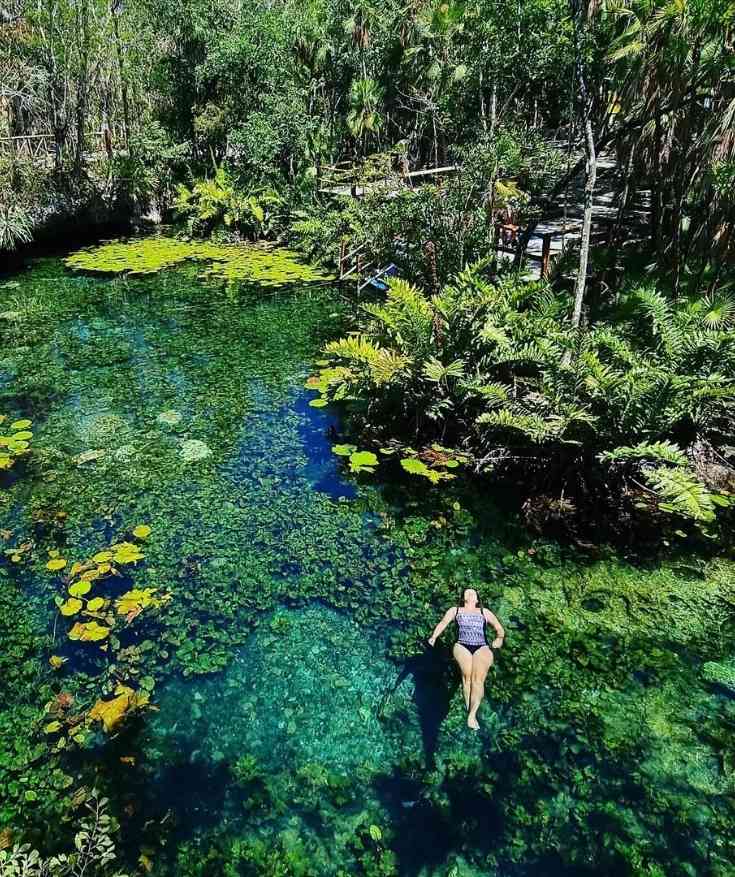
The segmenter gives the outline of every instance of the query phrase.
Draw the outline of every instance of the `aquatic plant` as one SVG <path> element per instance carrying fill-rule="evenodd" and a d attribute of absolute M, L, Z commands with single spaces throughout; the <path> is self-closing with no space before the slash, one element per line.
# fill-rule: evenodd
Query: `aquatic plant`
<path fill-rule="evenodd" d="M 265 287 L 273 287 L 328 280 L 329 275 L 302 262 L 298 254 L 286 249 L 263 245 L 242 244 L 222 245 L 206 242 L 185 241 L 167 237 L 153 237 L 111 242 L 96 247 L 79 250 L 65 259 L 65 264 L 72 269 L 89 273 L 116 275 L 121 274 L 134 276 L 149 275 L 188 261 L 204 263 L 202 276 L 225 280 L 255 283 Z"/>
<path fill-rule="evenodd" d="M 111 874 L 117 855 L 113 837 L 113 824 L 108 812 L 109 799 L 100 796 L 95 788 L 87 794 L 83 794 L 80 801 L 91 815 L 83 820 L 74 838 L 74 851 L 70 853 L 60 853 L 46 859 L 28 844 L 14 845 L 12 849 L 0 849 L 0 874 L 6 877 L 78 877 L 85 874 L 95 877 Z M 116 877 L 125 877 L 121 872 L 116 872 Z"/>
<path fill-rule="evenodd" d="M 7 426 L 7 435 L 0 435 L 0 471 L 6 471 L 12 468 L 18 460 L 29 454 L 33 437 L 32 426 L 32 421 L 24 418 L 13 421 Z M 8 419 L 7 415 L 0 415 L 0 429 Z"/>

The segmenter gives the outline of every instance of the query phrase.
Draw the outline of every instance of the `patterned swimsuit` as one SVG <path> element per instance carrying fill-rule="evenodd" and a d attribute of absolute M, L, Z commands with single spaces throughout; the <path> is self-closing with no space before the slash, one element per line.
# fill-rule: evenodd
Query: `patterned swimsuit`
<path fill-rule="evenodd" d="M 455 614 L 455 619 L 458 629 L 458 637 L 457 642 L 466 648 L 473 654 L 479 649 L 489 645 L 486 639 L 485 632 L 486 621 L 483 610 L 477 613 L 473 612 L 466 612 L 458 607 Z"/>

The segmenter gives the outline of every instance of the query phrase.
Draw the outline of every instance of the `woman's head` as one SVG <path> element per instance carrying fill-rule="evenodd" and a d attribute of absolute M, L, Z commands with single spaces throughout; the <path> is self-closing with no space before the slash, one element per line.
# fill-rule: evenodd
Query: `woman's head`
<path fill-rule="evenodd" d="M 471 607 L 475 606 L 480 607 L 481 603 L 478 592 L 472 588 L 465 588 L 460 594 L 459 605 L 467 605 Z"/>

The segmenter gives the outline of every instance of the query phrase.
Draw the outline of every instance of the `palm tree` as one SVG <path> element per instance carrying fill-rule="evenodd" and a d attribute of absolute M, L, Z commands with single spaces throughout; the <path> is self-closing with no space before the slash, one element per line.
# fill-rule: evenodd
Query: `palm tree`
<path fill-rule="evenodd" d="M 361 151 L 364 155 L 368 134 L 378 135 L 382 124 L 382 118 L 379 109 L 382 99 L 382 91 L 376 82 L 369 78 L 353 79 L 350 90 L 350 108 L 347 118 L 347 125 L 356 142 L 360 144 Z"/>

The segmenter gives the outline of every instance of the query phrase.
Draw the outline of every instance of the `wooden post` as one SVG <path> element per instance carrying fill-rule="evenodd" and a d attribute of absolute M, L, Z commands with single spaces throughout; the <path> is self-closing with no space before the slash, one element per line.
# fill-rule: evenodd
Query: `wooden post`
<path fill-rule="evenodd" d="M 549 275 L 552 233 L 545 233 L 542 238 L 542 250 L 541 273 L 541 279 L 547 279 Z"/>

